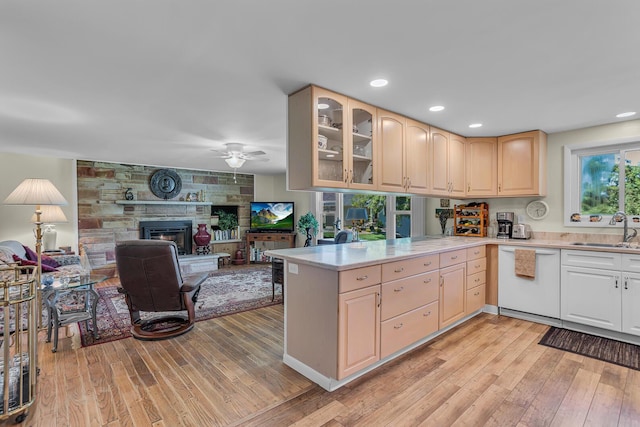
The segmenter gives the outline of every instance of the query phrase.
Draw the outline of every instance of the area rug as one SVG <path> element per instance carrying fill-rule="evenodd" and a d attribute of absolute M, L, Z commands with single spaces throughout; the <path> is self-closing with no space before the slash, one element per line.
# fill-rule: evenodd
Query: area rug
<path fill-rule="evenodd" d="M 212 272 L 202 285 L 198 298 L 195 311 L 196 321 L 200 321 L 240 312 L 282 303 L 282 286 L 276 283 L 275 298 L 272 302 L 272 277 L 270 265 L 236 269 L 223 269 Z M 123 295 L 118 293 L 116 285 L 96 289 L 100 297 L 97 308 L 97 318 L 99 339 L 95 340 L 91 331 L 87 331 L 84 321 L 78 324 L 80 332 L 81 344 L 84 347 L 130 337 L 130 317 Z"/>
<path fill-rule="evenodd" d="M 583 333 L 555 327 L 551 327 L 543 337 L 539 344 L 608 362 L 636 370 L 640 370 L 640 346 Z"/>

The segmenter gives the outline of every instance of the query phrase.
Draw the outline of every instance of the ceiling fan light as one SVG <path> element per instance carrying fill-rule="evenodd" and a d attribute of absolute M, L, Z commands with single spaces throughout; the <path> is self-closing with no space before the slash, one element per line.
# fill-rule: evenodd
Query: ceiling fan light
<path fill-rule="evenodd" d="M 236 169 L 242 167 L 246 160 L 235 156 L 230 157 L 224 161 L 229 165 L 229 167 Z"/>

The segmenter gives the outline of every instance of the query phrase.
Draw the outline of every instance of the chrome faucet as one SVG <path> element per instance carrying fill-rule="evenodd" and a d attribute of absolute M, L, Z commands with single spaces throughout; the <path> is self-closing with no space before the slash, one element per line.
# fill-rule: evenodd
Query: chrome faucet
<path fill-rule="evenodd" d="M 633 234 L 629 236 L 628 227 L 628 222 L 627 215 L 622 211 L 617 211 L 611 218 L 609 225 L 615 225 L 617 221 L 616 218 L 620 216 L 623 218 L 623 243 L 627 243 L 632 239 L 637 236 L 637 230 L 632 228 Z"/>

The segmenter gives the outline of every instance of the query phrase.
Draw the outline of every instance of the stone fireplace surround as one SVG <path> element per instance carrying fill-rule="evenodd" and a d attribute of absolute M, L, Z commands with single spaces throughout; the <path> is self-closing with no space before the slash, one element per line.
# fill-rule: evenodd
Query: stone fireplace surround
<path fill-rule="evenodd" d="M 197 232 L 197 224 L 205 223 L 211 231 L 211 206 L 238 205 L 238 216 L 241 232 L 248 229 L 250 217 L 249 204 L 254 198 L 254 175 L 237 174 L 237 184 L 231 173 L 174 169 L 181 177 L 183 186 L 182 191 L 176 198 L 167 201 L 157 198 L 150 190 L 149 184 L 152 174 L 162 167 L 110 163 L 77 160 L 78 213 L 78 227 L 79 243 L 87 255 L 94 271 L 110 276 L 116 276 L 115 257 L 115 245 L 117 241 L 139 239 L 140 235 L 139 227 L 141 221 L 190 221 L 192 225 L 191 238 Z M 185 201 L 187 193 L 197 193 L 204 190 L 206 204 L 202 202 L 194 203 Z M 134 196 L 134 201 L 125 202 L 124 193 L 129 187 Z"/>

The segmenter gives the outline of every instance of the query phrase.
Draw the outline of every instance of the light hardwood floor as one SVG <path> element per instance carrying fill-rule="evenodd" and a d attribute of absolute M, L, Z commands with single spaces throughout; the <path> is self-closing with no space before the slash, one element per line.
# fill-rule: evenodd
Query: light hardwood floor
<path fill-rule="evenodd" d="M 49 344 L 42 342 L 39 348 L 40 377 L 37 403 L 24 424 L 31 426 L 289 426 L 418 426 L 533 426 L 556 425 L 625 426 L 640 425 L 640 372 L 538 345 L 546 326 L 506 317 L 482 314 L 431 342 L 332 393 L 324 391 L 282 363 L 283 307 L 279 305 L 197 323 L 194 331 L 175 339 L 156 342 L 141 342 L 131 338 L 75 350 L 71 348 L 69 338 L 61 339 L 58 353 L 51 353 Z"/>

